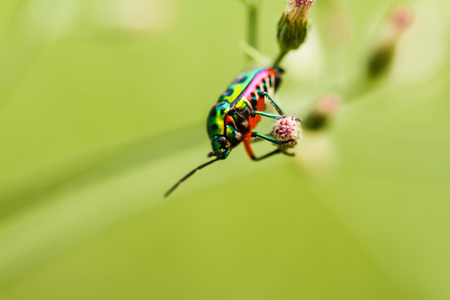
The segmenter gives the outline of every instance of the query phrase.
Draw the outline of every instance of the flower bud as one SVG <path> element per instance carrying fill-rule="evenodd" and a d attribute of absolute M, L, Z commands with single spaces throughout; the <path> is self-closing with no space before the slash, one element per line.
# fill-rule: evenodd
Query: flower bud
<path fill-rule="evenodd" d="M 313 130 L 318 130 L 322 129 L 327 126 L 330 120 L 331 120 L 341 107 L 342 103 L 341 98 L 335 95 L 329 94 L 321 97 L 316 103 L 313 109 L 305 119 L 303 124 L 306 129 Z"/>
<path fill-rule="evenodd" d="M 288 51 L 298 49 L 305 39 L 307 34 L 309 19 L 309 14 L 315 0 L 288 0 L 286 9 L 278 23 L 277 37 L 280 48 L 283 53 L 287 53 Z"/>
<path fill-rule="evenodd" d="M 390 25 L 398 37 L 407 29 L 410 27 L 413 22 L 414 15 L 412 9 L 407 6 L 399 6 L 394 9 L 394 10 L 391 16 L 390 23 Z"/>
<path fill-rule="evenodd" d="M 298 139 L 302 138 L 300 123 L 296 117 L 293 115 L 291 116 L 287 116 L 279 119 L 273 129 L 272 134 L 275 139 L 282 141 L 294 140 L 289 143 L 290 146 L 295 146 Z"/>
<path fill-rule="evenodd" d="M 372 79 L 377 79 L 387 72 L 393 60 L 396 45 L 406 30 L 413 23 L 413 11 L 408 6 L 398 6 L 393 10 L 389 19 L 386 25 L 386 31 L 380 43 L 369 59 L 368 64 L 368 76 Z"/>

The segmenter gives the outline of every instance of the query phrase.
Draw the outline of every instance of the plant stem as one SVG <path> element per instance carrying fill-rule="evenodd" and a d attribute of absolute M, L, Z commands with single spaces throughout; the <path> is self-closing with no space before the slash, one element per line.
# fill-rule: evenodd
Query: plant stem
<path fill-rule="evenodd" d="M 249 45 L 255 49 L 258 49 L 258 32 L 257 27 L 258 15 L 257 6 L 254 4 L 248 4 L 248 32 L 247 41 Z M 247 57 L 250 61 L 252 59 L 248 54 Z"/>
<path fill-rule="evenodd" d="M 273 66 L 279 66 L 279 65 L 285 56 L 288 52 L 289 51 L 280 51 L 279 55 L 278 55 L 273 64 Z"/>

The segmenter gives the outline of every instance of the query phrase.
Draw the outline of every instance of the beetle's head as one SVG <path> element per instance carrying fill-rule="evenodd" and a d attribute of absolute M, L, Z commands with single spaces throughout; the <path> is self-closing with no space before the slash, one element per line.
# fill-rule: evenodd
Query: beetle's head
<path fill-rule="evenodd" d="M 214 136 L 212 139 L 212 148 L 213 152 L 209 153 L 209 157 L 215 156 L 219 159 L 226 159 L 230 152 L 230 143 L 228 139 L 224 136 L 220 135 L 218 136 Z"/>

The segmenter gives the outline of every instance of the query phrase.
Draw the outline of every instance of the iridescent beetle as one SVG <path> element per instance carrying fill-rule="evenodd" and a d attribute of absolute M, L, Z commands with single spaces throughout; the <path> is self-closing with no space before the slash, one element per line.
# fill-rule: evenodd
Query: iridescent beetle
<path fill-rule="evenodd" d="M 285 146 L 295 140 L 280 141 L 272 137 L 252 131 L 260 121 L 262 116 L 274 119 L 282 119 L 285 115 L 276 103 L 271 98 L 281 81 L 282 69 L 278 67 L 265 68 L 263 67 L 242 73 L 233 81 L 225 92 L 219 98 L 218 102 L 211 110 L 207 118 L 207 129 L 212 145 L 212 151 L 207 156 L 216 158 L 203 164 L 192 170 L 182 178 L 171 188 L 164 195 L 166 198 L 171 192 L 177 188 L 179 184 L 191 176 L 197 171 L 219 160 L 226 159 L 232 149 L 242 142 L 248 155 L 254 160 L 260 160 L 281 152 L 292 157 L 294 154 L 287 152 Z M 277 149 L 259 157 L 255 156 L 251 147 L 250 142 L 257 137 L 263 139 L 278 145 Z M 276 115 L 263 112 L 266 98 L 280 115 Z"/>

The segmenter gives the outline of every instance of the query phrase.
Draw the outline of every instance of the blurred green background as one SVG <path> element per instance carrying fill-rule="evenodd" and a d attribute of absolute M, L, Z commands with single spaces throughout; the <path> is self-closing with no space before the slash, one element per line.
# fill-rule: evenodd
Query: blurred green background
<path fill-rule="evenodd" d="M 1 0 L 0 5 L 0 299 L 430 299 L 450 299 L 450 186 L 450 117 L 450 3 L 446 0 L 406 1 L 415 11 L 415 22 L 400 41 L 391 72 L 382 84 L 342 108 L 329 131 L 317 134 L 306 133 L 299 146 L 297 158 L 279 156 L 256 164 L 250 160 L 239 146 L 227 160 L 208 167 L 189 179 L 167 200 L 161 195 L 184 174 L 205 160 L 210 147 L 205 128 L 206 114 L 231 80 L 248 66 L 239 44 L 246 34 L 246 10 L 240 1 L 124 0 Z M 313 26 L 307 44 L 284 60 L 285 81 L 277 97 L 285 111 L 302 116 L 310 103 L 321 93 L 340 91 L 361 73 L 371 49 L 379 43 L 383 19 L 396 1 L 317 0 L 310 16 Z M 260 12 L 260 50 L 269 56 L 276 56 L 276 24 L 287 3 L 283 0 L 264 0 Z"/>

